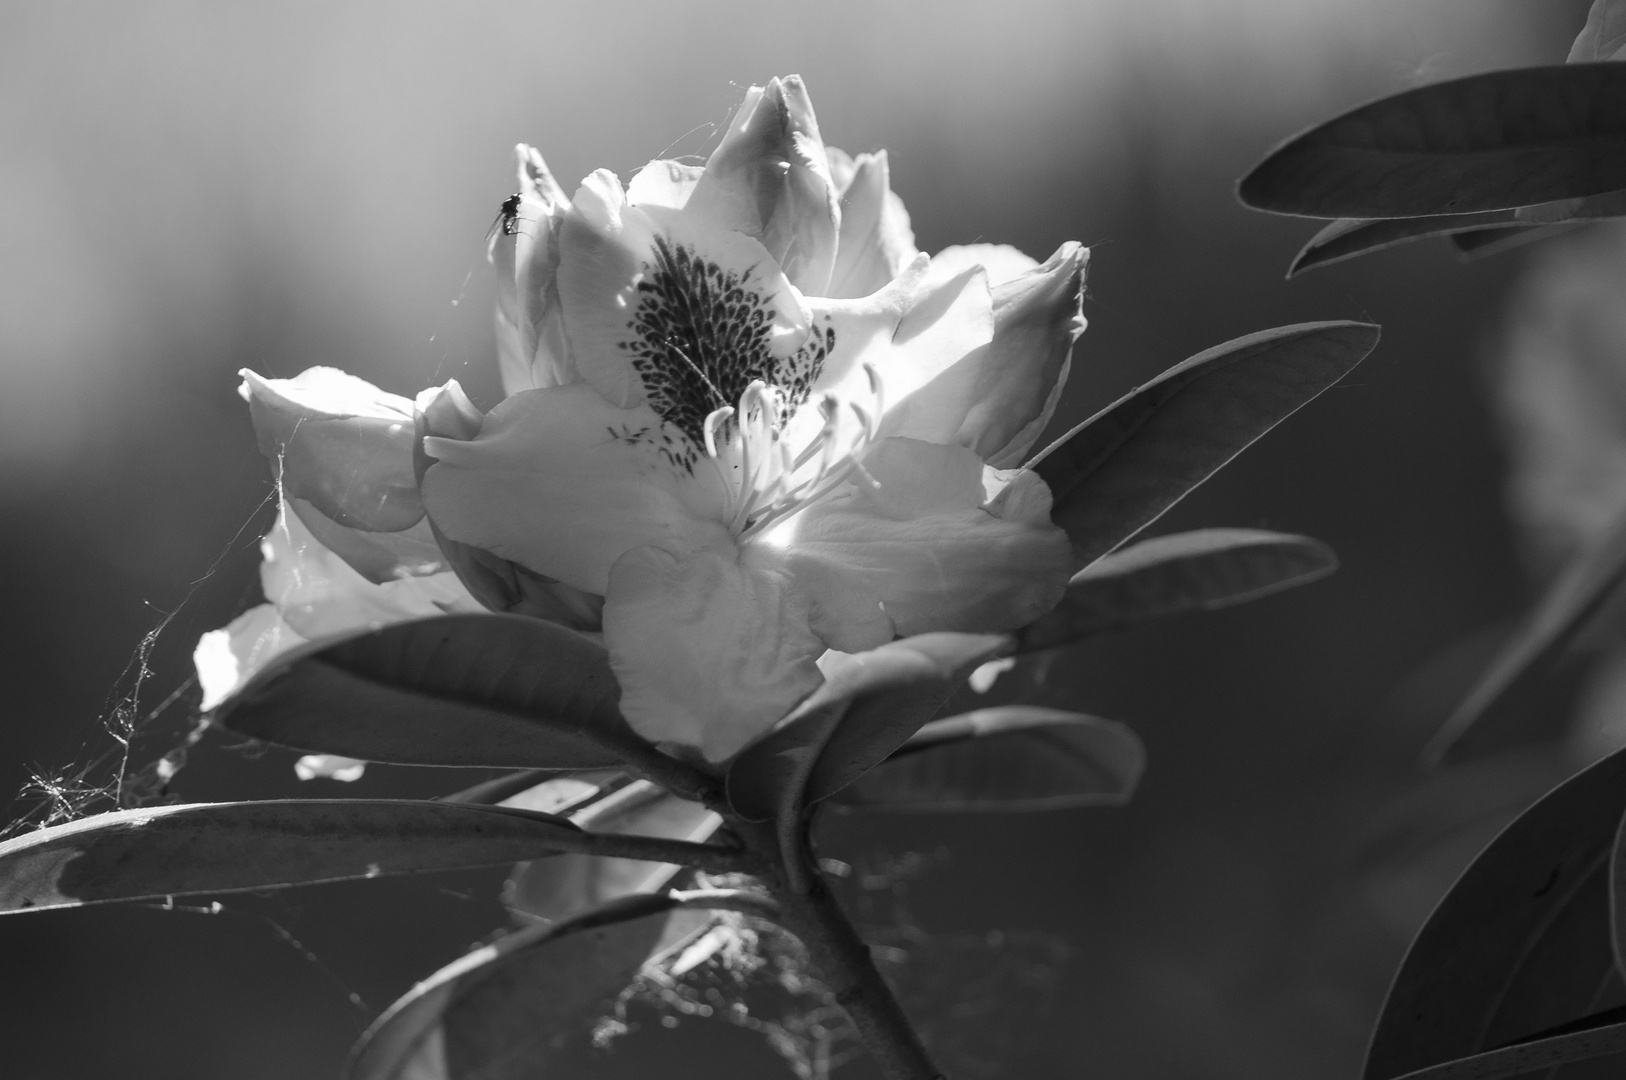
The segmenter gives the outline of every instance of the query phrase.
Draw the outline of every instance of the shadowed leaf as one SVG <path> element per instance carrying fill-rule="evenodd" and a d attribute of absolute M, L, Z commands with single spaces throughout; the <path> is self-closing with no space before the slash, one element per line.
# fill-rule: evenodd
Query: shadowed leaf
<path fill-rule="evenodd" d="M 1565 1025 L 1576 1029 L 1564 1033 L 1523 1040 L 1514 1044 L 1409 1073 L 1397 1080 L 1495 1080 L 1544 1072 L 1565 1064 L 1626 1052 L 1626 1023 L 1615 1017 L 1621 1010 L 1610 1010 L 1610 1018 L 1577 1025 Z"/>
<path fill-rule="evenodd" d="M 566 854 L 521 863 L 510 877 L 503 893 L 504 904 L 525 921 L 559 922 L 623 896 L 665 888 L 684 868 L 678 865 L 583 854 Z M 700 842 L 710 839 L 721 825 L 721 817 L 700 804 L 675 797 L 647 781 L 635 781 L 591 802 L 568 816 L 572 823 L 589 832 L 639 835 Z M 504 805 L 531 808 L 538 794 L 530 791 L 507 801 Z"/>
<path fill-rule="evenodd" d="M 345 1075 L 350 1080 L 527 1080 L 552 1074 L 551 1066 L 570 1048 L 590 1038 L 594 1025 L 669 935 L 671 920 L 684 916 L 668 898 L 648 895 L 628 898 L 562 924 L 520 931 L 471 953 L 424 980 L 392 1005 L 369 1029 L 354 1050 Z"/>
<path fill-rule="evenodd" d="M 1626 187 L 1626 66 L 1606 62 L 1495 71 L 1420 87 L 1372 102 L 1285 141 L 1240 181 L 1238 192 L 1243 204 L 1265 211 L 1323 218 L 1395 218 L 1507 210 L 1526 205 L 1594 195 Z"/>
<path fill-rule="evenodd" d="M 0 842 L 0 912 L 190 894 L 259 890 L 330 881 L 501 864 L 561 850 L 580 850 L 581 831 L 562 818 L 495 808 L 401 800 L 288 800 L 166 806 L 101 814 Z"/>
<path fill-rule="evenodd" d="M 1593 546 L 1567 565 L 1521 622 L 1425 750 L 1426 760 L 1441 761 L 1466 730 L 1500 697 L 1525 675 L 1558 653 L 1618 589 L 1626 573 L 1626 518 L 1621 519 Z"/>
<path fill-rule="evenodd" d="M 1509 825 L 1473 863 L 1437 907 L 1412 946 L 1394 982 L 1375 1031 L 1365 1071 L 1366 1080 L 1385 1080 L 1546 1033 L 1590 1014 L 1623 992 L 1611 955 L 1607 866 L 1617 823 L 1626 807 L 1626 754 L 1614 754 L 1555 789 Z"/>
<path fill-rule="evenodd" d="M 1245 529 L 1207 529 L 1152 538 L 1100 558 L 1073 577 L 1059 606 L 1016 634 L 1019 653 L 1069 644 L 1094 634 L 1184 612 L 1212 610 L 1258 598 L 1324 577 L 1336 568 L 1337 558 L 1327 545 L 1307 537 Z"/>
<path fill-rule="evenodd" d="M 1569 231 L 1574 224 L 1532 225 L 1517 223 L 1510 225 L 1473 229 L 1450 234 L 1448 240 L 1462 262 L 1469 262 L 1498 254 Z"/>
<path fill-rule="evenodd" d="M 1287 273 L 1289 279 L 1309 269 L 1327 265 L 1411 241 L 1450 235 L 1470 229 L 1493 229 L 1506 230 L 1519 227 L 1508 211 L 1499 211 L 1485 214 L 1463 215 L 1439 215 L 1413 218 L 1341 219 L 1331 222 L 1315 235 L 1296 256 Z"/>
<path fill-rule="evenodd" d="M 1144 768 L 1146 754 L 1137 737 L 1122 724 L 1080 714 L 1029 706 L 1008 706 L 972 712 L 928 723 L 888 759 L 834 796 L 837 804 L 847 807 L 929 812 L 978 811 L 1029 811 L 1123 804 L 1131 797 Z"/>
<path fill-rule="evenodd" d="M 401 764 L 498 767 L 595 768 L 621 763 L 616 748 L 638 743 L 618 712 L 619 689 L 601 645 L 578 633 L 536 618 L 494 614 L 444 616 L 397 624 L 334 642 L 316 642 L 281 656 L 214 713 L 219 724 L 241 734 L 306 751 Z"/>
<path fill-rule="evenodd" d="M 730 767 L 727 778 L 729 802 L 743 815 L 757 821 L 825 799 L 888 757 L 927 722 L 973 669 L 1011 645 L 1008 637 L 935 632 L 899 640 L 865 653 L 844 657 L 825 682 L 772 731 L 743 750 Z"/>
<path fill-rule="evenodd" d="M 1182 362 L 1095 415 L 1049 446 L 1031 465 L 1049 485 L 1054 501 L 1051 519 L 1066 530 L 1073 544 L 1075 565 L 1083 568 L 1148 525 L 1267 431 L 1347 374 L 1377 345 L 1379 327 L 1355 322 L 1323 322 L 1276 328 L 1227 342 Z"/>

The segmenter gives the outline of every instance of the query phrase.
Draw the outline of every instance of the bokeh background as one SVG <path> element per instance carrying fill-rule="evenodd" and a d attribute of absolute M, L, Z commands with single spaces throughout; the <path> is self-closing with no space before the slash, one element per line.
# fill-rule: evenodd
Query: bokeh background
<path fill-rule="evenodd" d="M 1280 137 L 1368 98 L 1473 70 L 1562 61 L 1586 0 L 1048 0 L 784 3 L 28 3 L 0 4 L 0 506 L 6 616 L 0 626 L 0 803 L 37 773 L 104 782 L 126 754 L 107 726 L 135 716 L 134 767 L 167 751 L 195 720 L 184 685 L 195 638 L 257 600 L 255 539 L 270 520 L 270 479 L 235 391 L 239 367 L 287 377 L 312 364 L 337 364 L 401 394 L 456 376 L 489 404 L 495 392 L 483 237 L 512 185 L 510 145 L 533 141 L 567 185 L 599 165 L 629 173 L 652 155 L 703 152 L 746 86 L 780 72 L 806 76 L 827 141 L 854 152 L 885 146 L 923 250 L 979 240 L 1013 243 L 1040 258 L 1069 238 L 1093 247 L 1087 318 L 1057 430 L 1188 355 L 1236 335 L 1298 320 L 1363 317 L 1384 324 L 1383 345 L 1351 378 L 1285 424 L 1154 527 L 1253 526 L 1308 533 L 1333 543 L 1344 565 L 1333 579 L 1246 607 L 1169 622 L 1066 652 L 994 689 L 1129 721 L 1149 744 L 1152 767 L 1132 807 L 1011 818 L 869 817 L 830 823 L 827 854 L 879 872 L 911 865 L 906 921 L 938 937 L 918 958 L 939 1028 L 989 1030 L 955 1075 L 1034 1078 L 1353 1077 L 1388 977 L 1429 906 L 1490 829 L 1566 766 L 1533 745 L 1562 726 L 1570 683 L 1550 679 L 1490 730 L 1478 761 L 1432 777 L 1416 768 L 1417 751 L 1534 586 L 1502 507 L 1504 465 L 1482 363 L 1528 251 L 1466 265 L 1429 243 L 1282 280 L 1312 223 L 1254 215 L 1233 202 L 1232 182 Z M 227 899 L 218 915 L 127 906 L 0 920 L 0 1074 L 21 1080 L 111 1076 L 259 1080 L 334 1076 L 352 1039 L 395 995 L 502 924 L 495 872 Z M 185 798 L 434 793 L 452 782 L 423 770 L 375 769 L 355 787 L 293 781 L 289 753 L 244 751 L 211 734 L 174 784 Z M 771 1076 L 778 1067 L 751 1035 L 688 1020 L 621 1043 L 605 1076 Z M 873 918 L 898 923 L 892 874 L 877 872 Z"/>

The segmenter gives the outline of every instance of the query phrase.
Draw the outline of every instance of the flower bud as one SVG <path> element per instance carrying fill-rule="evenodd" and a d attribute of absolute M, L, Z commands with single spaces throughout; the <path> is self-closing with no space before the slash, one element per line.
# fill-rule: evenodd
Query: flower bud
<path fill-rule="evenodd" d="M 555 280 L 559 262 L 558 230 L 570 202 L 535 149 L 520 143 L 515 149 L 518 166 L 518 200 L 511 212 L 505 212 L 493 234 L 488 257 L 495 267 L 497 281 L 496 332 L 500 373 L 505 394 L 573 381 Z"/>
<path fill-rule="evenodd" d="M 395 532 L 410 528 L 425 516 L 412 471 L 413 404 L 405 398 L 385 393 L 365 381 L 332 368 L 312 367 L 293 379 L 266 379 L 245 368 L 240 393 L 249 404 L 260 451 L 271 461 L 286 495 L 307 501 L 338 525 L 374 532 Z"/>

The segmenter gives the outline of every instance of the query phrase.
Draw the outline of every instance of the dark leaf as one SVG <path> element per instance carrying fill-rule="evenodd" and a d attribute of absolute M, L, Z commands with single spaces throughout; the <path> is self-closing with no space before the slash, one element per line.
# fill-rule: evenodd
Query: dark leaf
<path fill-rule="evenodd" d="M 1017 634 L 1019 653 L 1071 643 L 1097 633 L 1183 612 L 1211 610 L 1250 600 L 1325 577 L 1337 567 L 1336 555 L 1325 544 L 1307 537 L 1244 529 L 1207 529 L 1149 539 L 1100 558 L 1074 576 L 1059 606 Z"/>
<path fill-rule="evenodd" d="M 671 920 L 684 915 L 665 897 L 647 895 L 628 898 L 557 926 L 535 928 L 512 934 L 473 952 L 421 982 L 376 1020 L 355 1049 L 345 1075 L 350 1080 L 528 1080 L 553 1074 L 550 1067 L 573 1045 L 589 1039 L 594 1025 L 668 937 Z"/>
<path fill-rule="evenodd" d="M 1585 1025 L 1578 1030 L 1536 1039 L 1522 1040 L 1515 1044 L 1408 1073 L 1401 1080 L 1494 1080 L 1543 1072 L 1564 1064 L 1626 1052 L 1626 1024 L 1614 1019 Z"/>
<path fill-rule="evenodd" d="M 0 912 L 190 894 L 258 890 L 338 880 L 502 864 L 562 850 L 580 850 L 581 831 L 562 818 L 497 808 L 401 800 L 289 800 L 165 806 L 100 814 L 0 842 Z"/>
<path fill-rule="evenodd" d="M 1330 264 L 1411 241 L 1454 234 L 1472 228 L 1503 231 L 1518 228 L 1508 211 L 1500 211 L 1485 214 L 1465 215 L 1441 215 L 1411 218 L 1341 219 L 1331 222 L 1315 235 L 1296 256 L 1286 275 L 1290 278 L 1309 269 Z"/>
<path fill-rule="evenodd" d="M 838 793 L 834 801 L 842 806 L 914 811 L 1028 811 L 1122 804 L 1130 798 L 1144 769 L 1145 752 L 1138 738 L 1122 724 L 1080 714 L 1029 706 L 1008 706 L 977 711 L 928 723 L 887 760 Z"/>
<path fill-rule="evenodd" d="M 1460 736 L 1503 694 L 1522 677 L 1558 653 L 1617 590 L 1626 574 L 1626 518 L 1619 519 L 1593 548 L 1579 555 L 1562 571 L 1513 632 L 1489 666 L 1428 745 L 1424 755 L 1431 761 L 1441 760 Z"/>
<path fill-rule="evenodd" d="M 1376 346 L 1380 329 L 1364 323 L 1328 322 L 1281 327 L 1233 340 L 1182 362 L 1084 422 L 1049 447 L 1031 464 L 1052 489 L 1052 519 L 1067 531 L 1073 545 L 1076 566 L 1082 568 L 1144 528 L 1272 427 L 1342 378 Z"/>
<path fill-rule="evenodd" d="M 1011 646 L 1009 637 L 934 632 L 903 639 L 849 658 L 775 729 L 743 750 L 730 767 L 727 778 L 729 803 L 747 818 L 760 820 L 826 799 L 889 756 L 935 714 L 972 669 Z"/>
<path fill-rule="evenodd" d="M 1238 184 L 1242 203 L 1260 210 L 1322 218 L 1395 218 L 1483 212 L 1586 196 L 1626 188 L 1626 66 L 1608 63 L 1552 66 L 1490 72 L 1420 87 L 1372 102 L 1292 138 L 1275 149 Z"/>
<path fill-rule="evenodd" d="M 1467 262 L 1495 255 L 1569 231 L 1573 226 L 1569 224 L 1543 225 L 1530 225 L 1516 223 L 1506 226 L 1494 226 L 1453 233 L 1448 236 L 1450 244 L 1456 250 L 1461 261 Z"/>
<path fill-rule="evenodd" d="M 602 646 L 578 633 L 539 619 L 493 613 L 443 616 L 392 625 L 338 641 L 316 642 L 278 658 L 214 713 L 219 723 L 240 734 L 307 751 L 400 764 L 578 769 L 611 766 L 623 760 L 617 748 L 645 749 L 618 713 L 619 690 Z"/>
<path fill-rule="evenodd" d="M 1432 914 L 1407 955 L 1382 1010 L 1365 1069 L 1366 1080 L 1384 1080 L 1531 1037 L 1595 1012 L 1605 992 L 1620 992 L 1611 952 L 1607 864 L 1617 823 L 1626 807 L 1626 751 L 1603 760 L 1554 790 L 1509 825 L 1471 865 Z"/>

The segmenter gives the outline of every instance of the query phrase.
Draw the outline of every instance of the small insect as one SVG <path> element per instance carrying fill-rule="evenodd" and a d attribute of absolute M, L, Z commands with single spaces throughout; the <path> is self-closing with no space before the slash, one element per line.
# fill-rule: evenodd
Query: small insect
<path fill-rule="evenodd" d="M 492 223 L 486 235 L 486 240 L 488 247 L 492 245 L 499 234 L 506 236 L 516 234 L 518 221 L 518 213 L 522 197 L 520 193 L 515 193 L 506 198 L 500 206 L 498 214 Z"/>

